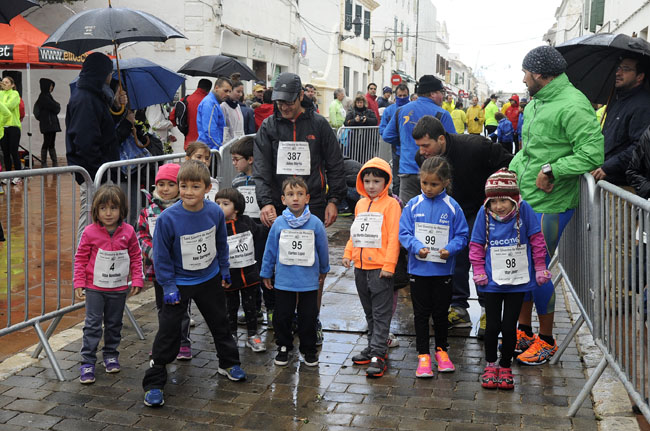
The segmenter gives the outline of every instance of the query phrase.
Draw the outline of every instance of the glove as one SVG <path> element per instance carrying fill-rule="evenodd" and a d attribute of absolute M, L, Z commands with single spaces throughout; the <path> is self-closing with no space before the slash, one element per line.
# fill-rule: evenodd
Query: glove
<path fill-rule="evenodd" d="M 164 303 L 169 305 L 173 305 L 179 303 L 181 299 L 181 296 L 179 290 L 175 286 L 173 291 L 171 288 L 168 292 L 164 293 L 163 300 Z"/>
<path fill-rule="evenodd" d="M 475 122 L 478 122 L 479 120 L 478 116 L 477 118 L 476 116 L 474 119 Z"/>
<path fill-rule="evenodd" d="M 552 279 L 552 275 L 551 272 L 546 269 L 541 271 L 536 271 L 535 276 L 537 284 L 541 286 L 542 285 L 548 282 Z"/>
<path fill-rule="evenodd" d="M 486 274 L 484 273 L 477 273 L 473 274 L 473 280 L 476 285 L 480 286 L 484 286 L 488 284 L 488 278 Z"/>
<path fill-rule="evenodd" d="M 223 281 L 227 284 L 232 284 L 231 278 L 230 274 L 227 274 L 222 276 Z"/>

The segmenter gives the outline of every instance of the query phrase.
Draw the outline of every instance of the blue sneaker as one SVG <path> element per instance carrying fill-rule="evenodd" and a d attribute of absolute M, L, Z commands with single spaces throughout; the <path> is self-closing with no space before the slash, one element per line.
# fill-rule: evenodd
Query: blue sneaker
<path fill-rule="evenodd" d="M 149 407 L 159 407 L 164 405 L 164 401 L 163 392 L 161 389 L 151 389 L 145 393 L 144 400 L 144 404 Z"/>
<path fill-rule="evenodd" d="M 218 373 L 222 375 L 227 376 L 230 380 L 235 381 L 241 381 L 246 379 L 246 374 L 242 368 L 238 365 L 235 365 L 226 369 L 218 368 Z"/>
<path fill-rule="evenodd" d="M 95 382 L 95 365 L 91 364 L 85 364 L 80 367 L 80 376 L 79 380 L 81 384 L 91 384 Z"/>
<path fill-rule="evenodd" d="M 113 358 L 108 358 L 104 359 L 103 363 L 105 367 L 107 373 L 116 373 L 120 372 L 120 365 L 117 357 L 111 357 Z"/>

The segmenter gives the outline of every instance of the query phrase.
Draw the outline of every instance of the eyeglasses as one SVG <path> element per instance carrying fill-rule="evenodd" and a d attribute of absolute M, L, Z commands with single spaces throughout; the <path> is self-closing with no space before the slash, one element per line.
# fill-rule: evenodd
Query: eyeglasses
<path fill-rule="evenodd" d="M 617 72 L 622 71 L 620 72 L 627 73 L 632 72 L 636 72 L 636 69 L 626 66 L 619 66 L 614 70 Z"/>
<path fill-rule="evenodd" d="M 245 158 L 243 157 L 232 157 L 231 159 L 233 163 L 237 163 Z"/>
<path fill-rule="evenodd" d="M 293 101 L 290 101 L 276 100 L 278 107 L 287 106 L 291 106 L 295 104 L 295 102 L 297 99 Z"/>

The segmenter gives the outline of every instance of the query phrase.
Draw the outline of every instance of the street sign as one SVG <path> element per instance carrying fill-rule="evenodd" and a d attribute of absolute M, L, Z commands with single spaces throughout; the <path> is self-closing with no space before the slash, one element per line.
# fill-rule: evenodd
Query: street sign
<path fill-rule="evenodd" d="M 303 37 L 300 44 L 300 48 L 301 56 L 304 58 L 306 56 L 307 50 L 307 43 L 306 38 Z"/>
<path fill-rule="evenodd" d="M 395 74 L 391 76 L 391 84 L 394 86 L 396 86 L 402 83 L 402 79 L 400 75 L 399 74 Z"/>

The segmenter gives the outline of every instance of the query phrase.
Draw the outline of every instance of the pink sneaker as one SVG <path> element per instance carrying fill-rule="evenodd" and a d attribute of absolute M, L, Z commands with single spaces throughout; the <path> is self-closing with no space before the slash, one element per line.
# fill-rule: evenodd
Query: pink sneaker
<path fill-rule="evenodd" d="M 431 363 L 431 358 L 429 354 L 418 355 L 418 366 L 416 372 L 416 377 L 420 378 L 424 378 L 433 377 L 433 373 Z"/>
<path fill-rule="evenodd" d="M 436 350 L 435 358 L 439 372 L 451 372 L 455 371 L 455 368 L 449 357 L 447 352 L 438 347 Z"/>
<path fill-rule="evenodd" d="M 188 360 L 192 359 L 192 356 L 191 347 L 187 346 L 181 346 L 177 355 L 176 359 L 179 360 Z"/>

